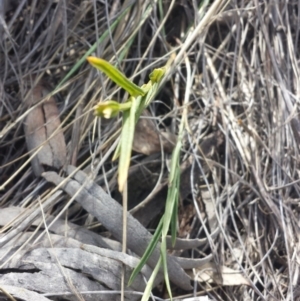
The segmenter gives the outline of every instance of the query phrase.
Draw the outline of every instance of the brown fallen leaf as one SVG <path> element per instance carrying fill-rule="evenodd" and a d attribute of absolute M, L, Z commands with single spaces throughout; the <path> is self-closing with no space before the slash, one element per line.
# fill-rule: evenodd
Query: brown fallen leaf
<path fill-rule="evenodd" d="M 39 151 L 35 157 L 31 160 L 33 171 L 36 176 L 39 176 L 45 171 L 43 166 L 53 167 L 53 168 L 57 169 L 61 168 L 66 161 L 66 145 L 63 133 L 62 131 L 57 131 L 60 125 L 59 112 L 54 97 L 50 97 L 50 98 L 32 110 L 27 116 L 24 123 L 24 129 L 28 152 L 35 152 L 39 147 L 43 146 Z M 29 108 L 37 103 L 50 92 L 41 84 L 38 84 L 31 89 L 29 97 L 24 101 Z"/>
<path fill-rule="evenodd" d="M 139 153 L 145 154 L 146 155 L 150 155 L 161 151 L 161 146 L 159 136 L 161 137 L 162 143 L 163 148 L 166 153 L 171 153 L 175 145 L 176 141 L 176 135 L 169 133 L 163 132 L 159 132 L 156 127 L 154 121 L 149 118 L 142 118 L 145 117 L 151 117 L 150 113 L 146 109 L 142 114 L 136 125 L 133 146 L 133 150 Z"/>

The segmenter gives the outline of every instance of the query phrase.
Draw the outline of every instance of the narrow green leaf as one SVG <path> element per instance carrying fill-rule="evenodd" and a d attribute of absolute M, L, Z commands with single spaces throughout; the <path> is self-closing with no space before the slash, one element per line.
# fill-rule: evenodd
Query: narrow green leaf
<path fill-rule="evenodd" d="M 87 57 L 88 62 L 94 67 L 105 73 L 107 76 L 119 86 L 126 90 L 130 95 L 136 97 L 140 95 L 145 95 L 145 93 L 143 89 L 136 85 L 131 81 L 122 73 L 116 68 L 108 62 L 102 59 L 95 57 L 89 56 L 91 57 Z"/>
<path fill-rule="evenodd" d="M 128 144 L 126 143 L 127 139 L 131 141 L 132 132 L 130 129 L 130 111 L 127 111 L 123 113 L 123 122 L 121 135 L 120 146 L 120 156 L 118 166 L 118 181 L 119 191 L 122 192 L 126 181 L 130 164 L 131 151 L 132 151 L 130 143 L 128 140 Z"/>
<path fill-rule="evenodd" d="M 174 180 L 176 171 L 179 167 L 179 159 L 180 155 L 181 147 L 182 146 L 181 141 L 178 141 L 174 149 L 172 154 L 171 163 L 169 179 L 169 184 L 171 185 Z"/>
<path fill-rule="evenodd" d="M 128 286 L 130 286 L 135 278 L 141 270 L 142 268 L 147 262 L 149 258 L 153 252 L 160 238 L 162 227 L 162 220 L 161 218 L 159 225 L 158 225 L 150 243 L 148 245 L 138 265 L 136 266 L 131 275 L 128 284 Z"/>
<path fill-rule="evenodd" d="M 178 205 L 179 195 L 177 187 L 177 183 L 175 187 L 174 200 L 173 211 L 171 219 L 171 232 L 172 246 L 174 246 L 176 241 L 177 228 L 178 214 Z"/>
<path fill-rule="evenodd" d="M 114 161 L 118 159 L 120 155 L 121 147 L 121 142 L 120 140 L 115 150 L 114 154 L 112 158 L 112 161 Z"/>
<path fill-rule="evenodd" d="M 151 294 L 151 291 L 156 277 L 160 269 L 161 263 L 162 265 L 162 261 L 161 257 L 160 257 L 155 267 L 155 268 L 152 273 L 150 278 L 149 279 L 146 287 L 141 301 L 148 301 Z"/>
<path fill-rule="evenodd" d="M 167 253 L 166 238 L 162 240 L 161 247 L 161 256 L 163 268 L 164 274 L 165 283 L 167 288 L 167 290 L 171 300 L 172 300 L 172 294 L 171 290 L 169 277 L 168 273 L 167 262 Z"/>
<path fill-rule="evenodd" d="M 169 229 L 172 217 L 173 212 L 174 204 L 176 193 L 176 187 L 173 186 L 169 188 L 166 203 L 165 212 L 163 220 L 162 237 L 163 240 L 168 234 Z"/>
<path fill-rule="evenodd" d="M 129 101 L 132 103 L 131 107 L 129 111 L 124 111 L 123 116 L 123 123 L 121 135 L 121 139 L 120 144 L 121 144 L 120 153 L 120 157 L 118 167 L 118 179 L 119 191 L 122 192 L 128 176 L 128 172 L 130 164 L 131 155 L 134 136 L 135 126 L 135 118 L 137 109 L 140 103 L 140 98 L 131 97 Z"/>

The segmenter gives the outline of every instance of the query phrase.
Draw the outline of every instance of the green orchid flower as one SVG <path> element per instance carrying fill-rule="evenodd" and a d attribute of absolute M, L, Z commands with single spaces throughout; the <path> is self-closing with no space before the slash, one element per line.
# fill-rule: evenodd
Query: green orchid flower
<path fill-rule="evenodd" d="M 120 103 L 116 101 L 112 100 L 108 100 L 108 101 L 98 103 L 94 108 L 94 115 L 100 117 L 102 117 L 108 119 L 112 118 L 118 115 L 118 114 L 121 110 L 122 112 L 130 109 L 132 104 L 130 101 L 128 101 L 124 103 Z"/>

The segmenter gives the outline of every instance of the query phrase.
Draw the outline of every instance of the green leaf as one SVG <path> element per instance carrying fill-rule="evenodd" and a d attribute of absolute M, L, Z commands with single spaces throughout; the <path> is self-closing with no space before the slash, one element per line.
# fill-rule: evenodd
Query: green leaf
<path fill-rule="evenodd" d="M 151 291 L 156 277 L 158 273 L 162 262 L 162 258 L 160 257 L 155 267 L 155 268 L 152 273 L 150 278 L 149 279 L 146 287 L 141 301 L 148 301 L 151 294 Z"/>
<path fill-rule="evenodd" d="M 120 155 L 121 149 L 121 145 L 120 140 L 115 150 L 114 154 L 112 158 L 112 161 L 114 161 L 118 159 Z"/>
<path fill-rule="evenodd" d="M 172 295 L 169 278 L 167 266 L 167 254 L 166 239 L 163 239 L 161 245 L 161 256 L 163 268 L 164 274 L 165 283 L 167 288 L 168 293 L 172 301 Z"/>
<path fill-rule="evenodd" d="M 145 93 L 143 89 L 136 85 L 131 81 L 122 73 L 116 68 L 108 62 L 102 59 L 95 57 L 90 56 L 86 58 L 90 64 L 104 73 L 113 81 L 119 86 L 126 90 L 130 95 L 136 97 L 140 95 L 145 95 Z"/>
<path fill-rule="evenodd" d="M 130 286 L 134 280 L 135 278 L 141 270 L 142 268 L 147 262 L 149 258 L 153 252 L 159 240 L 161 234 L 162 226 L 162 219 L 161 219 L 159 224 L 157 227 L 155 232 L 142 257 L 138 265 L 137 265 L 132 273 L 128 283 L 128 286 Z"/>
<path fill-rule="evenodd" d="M 134 136 L 135 122 L 136 111 L 139 106 L 140 102 L 140 97 L 136 98 L 131 96 L 130 100 L 132 104 L 129 112 L 124 110 L 123 117 L 123 123 L 121 135 L 120 148 L 120 156 L 118 168 L 118 179 L 119 191 L 122 192 L 125 184 L 127 180 L 130 163 L 132 148 Z"/>
<path fill-rule="evenodd" d="M 174 196 L 174 204 L 172 217 L 171 224 L 171 230 L 172 246 L 174 246 L 176 241 L 177 230 L 178 212 L 179 195 L 179 191 L 178 188 L 180 184 L 180 174 L 178 170 L 176 177 L 175 189 L 176 189 Z"/>
<path fill-rule="evenodd" d="M 177 170 L 178 172 L 179 166 L 179 162 L 181 147 L 182 146 L 181 141 L 177 141 L 177 142 L 172 154 L 171 165 L 170 169 L 169 182 L 170 187 L 174 181 L 176 173 Z"/>

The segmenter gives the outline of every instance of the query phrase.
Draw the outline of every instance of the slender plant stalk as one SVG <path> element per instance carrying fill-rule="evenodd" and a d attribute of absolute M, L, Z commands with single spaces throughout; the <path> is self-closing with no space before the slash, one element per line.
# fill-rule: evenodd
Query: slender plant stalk
<path fill-rule="evenodd" d="M 94 57 L 88 57 L 87 60 L 92 66 L 102 71 L 113 81 L 119 86 L 126 90 L 132 96 L 123 104 L 119 104 L 115 101 L 109 100 L 99 104 L 95 108 L 95 115 L 109 118 L 116 115 L 122 111 L 123 113 L 123 122 L 121 132 L 121 138 L 113 159 L 119 158 L 118 171 L 118 183 L 120 192 L 123 192 L 123 223 L 124 227 L 123 232 L 123 252 L 126 252 L 126 236 L 127 214 L 127 180 L 130 163 L 134 134 L 135 126 L 143 110 L 149 105 L 159 89 L 159 85 L 165 74 L 167 68 L 171 61 L 169 61 L 166 67 L 156 69 L 149 75 L 150 81 L 141 87 L 137 86 L 111 64 L 102 59 Z M 154 271 L 147 284 L 143 300 L 147 300 L 151 292 L 155 277 L 162 265 L 167 289 L 170 296 L 172 297 L 167 265 L 167 248 L 166 239 L 171 223 L 172 241 L 175 242 L 176 234 L 177 213 L 179 190 L 179 176 L 180 170 L 179 165 L 179 161 L 181 145 L 181 140 L 178 140 L 177 144 L 173 152 L 172 159 L 171 170 L 169 180 L 169 189 L 166 204 L 166 208 L 165 213 L 153 237 L 153 238 L 139 264 L 134 271 L 129 281 L 129 286 L 140 271 L 151 255 L 161 237 L 161 247 L 160 258 Z"/>

